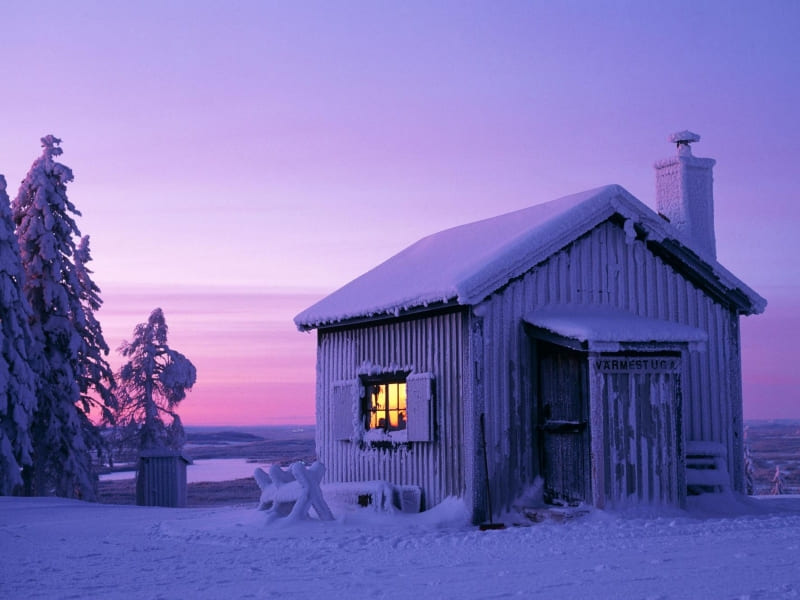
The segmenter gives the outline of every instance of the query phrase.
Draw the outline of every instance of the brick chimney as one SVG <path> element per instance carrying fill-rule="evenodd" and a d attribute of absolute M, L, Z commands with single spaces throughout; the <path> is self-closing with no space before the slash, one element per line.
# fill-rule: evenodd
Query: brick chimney
<path fill-rule="evenodd" d="M 700 135 L 688 131 L 684 131 L 670 135 L 668 141 L 677 145 L 676 156 L 658 161 L 654 164 L 656 171 L 656 200 L 658 212 L 665 217 L 675 226 L 699 249 L 716 259 L 716 246 L 714 226 L 713 189 L 713 177 L 712 170 L 716 160 L 707 158 L 699 158 L 692 155 L 690 144 L 700 140 Z"/>

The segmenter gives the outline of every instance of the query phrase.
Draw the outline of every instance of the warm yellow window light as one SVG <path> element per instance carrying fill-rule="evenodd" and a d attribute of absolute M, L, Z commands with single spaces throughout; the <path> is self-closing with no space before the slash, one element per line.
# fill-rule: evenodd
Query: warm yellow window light
<path fill-rule="evenodd" d="M 406 428 L 406 413 L 407 409 L 406 400 L 406 382 L 394 382 L 390 383 L 374 384 L 369 386 L 369 429 L 401 430 Z"/>

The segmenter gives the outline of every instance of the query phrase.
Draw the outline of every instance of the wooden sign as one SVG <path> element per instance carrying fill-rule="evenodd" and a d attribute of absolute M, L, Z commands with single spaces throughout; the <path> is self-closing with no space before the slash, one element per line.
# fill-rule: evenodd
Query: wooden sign
<path fill-rule="evenodd" d="M 679 356 L 661 355 L 601 355 L 593 359 L 594 368 L 601 373 L 640 373 L 679 372 L 681 365 L 681 360 Z"/>

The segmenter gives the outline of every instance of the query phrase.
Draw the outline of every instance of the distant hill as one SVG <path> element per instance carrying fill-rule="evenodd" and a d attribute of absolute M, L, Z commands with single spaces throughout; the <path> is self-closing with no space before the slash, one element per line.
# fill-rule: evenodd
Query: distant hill
<path fill-rule="evenodd" d="M 211 432 L 187 431 L 187 443 L 202 445 L 222 445 L 234 443 L 244 443 L 262 441 L 266 438 L 254 434 L 240 431 L 234 431 L 227 430 Z"/>
<path fill-rule="evenodd" d="M 283 463 L 299 460 L 312 461 L 315 456 L 315 430 L 313 426 L 254 426 L 252 427 L 186 427 L 187 441 L 184 452 L 193 459 L 222 458 L 240 458 Z"/>

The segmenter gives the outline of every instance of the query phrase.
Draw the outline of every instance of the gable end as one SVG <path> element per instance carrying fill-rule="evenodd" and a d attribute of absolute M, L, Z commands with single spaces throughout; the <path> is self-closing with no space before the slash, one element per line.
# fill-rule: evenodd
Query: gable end
<path fill-rule="evenodd" d="M 701 259 L 693 252 L 675 240 L 665 239 L 658 242 L 647 241 L 648 249 L 694 285 L 705 292 L 712 298 L 720 304 L 744 315 L 757 314 L 763 311 L 763 307 L 757 306 L 742 289 L 732 289 L 724 285 L 719 279 L 710 265 Z"/>

